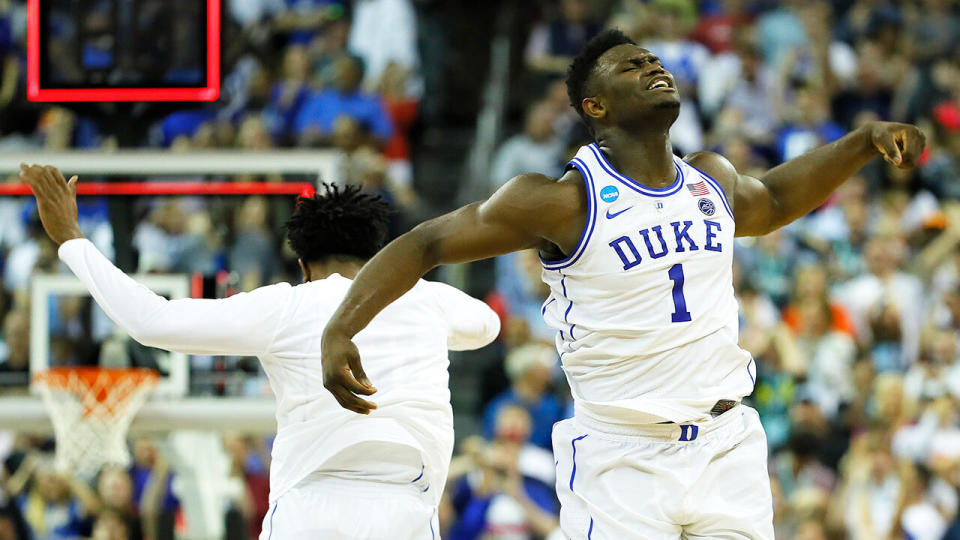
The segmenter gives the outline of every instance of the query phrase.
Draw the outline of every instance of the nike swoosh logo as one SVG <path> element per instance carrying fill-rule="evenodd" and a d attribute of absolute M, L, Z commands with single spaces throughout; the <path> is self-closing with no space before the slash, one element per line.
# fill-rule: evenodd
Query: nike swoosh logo
<path fill-rule="evenodd" d="M 632 209 L 632 206 L 619 211 L 615 213 L 611 213 L 609 209 L 607 210 L 606 215 L 607 219 L 611 219 L 627 211 L 628 210 Z"/>

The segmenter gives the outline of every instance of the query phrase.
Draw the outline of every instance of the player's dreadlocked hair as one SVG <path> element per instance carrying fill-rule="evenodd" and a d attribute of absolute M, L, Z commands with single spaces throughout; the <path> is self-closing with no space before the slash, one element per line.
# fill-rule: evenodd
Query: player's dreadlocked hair
<path fill-rule="evenodd" d="M 573 60 L 567 72 L 566 84 L 568 96 L 572 105 L 585 123 L 592 129 L 589 118 L 585 115 L 582 106 L 582 102 L 587 92 L 587 84 L 599 58 L 609 49 L 624 44 L 637 44 L 618 29 L 609 29 L 598 34 L 590 40 Z"/>
<path fill-rule="evenodd" d="M 288 241 L 292 249 L 304 263 L 318 262 L 329 257 L 351 257 L 363 260 L 369 259 L 382 248 L 387 237 L 388 222 L 391 212 L 389 205 L 379 196 L 363 192 L 356 186 L 341 187 L 324 183 L 323 190 L 310 197 L 299 196 L 296 208 L 286 223 Z"/>

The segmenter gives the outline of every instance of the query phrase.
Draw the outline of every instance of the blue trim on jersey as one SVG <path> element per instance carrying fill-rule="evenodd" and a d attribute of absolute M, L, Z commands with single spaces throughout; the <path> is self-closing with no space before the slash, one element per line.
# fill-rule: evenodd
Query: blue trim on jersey
<path fill-rule="evenodd" d="M 721 196 L 721 200 L 729 216 L 735 221 L 733 213 L 729 205 L 725 191 L 719 183 L 709 175 L 691 164 L 686 164 L 701 174 L 710 185 L 714 187 L 714 189 L 718 191 Z"/>
<path fill-rule="evenodd" d="M 562 272 L 558 271 L 561 276 L 561 282 L 562 292 L 564 299 L 568 300 L 569 304 L 567 308 L 564 313 L 564 322 L 569 324 L 568 316 L 573 306 L 572 300 L 568 297 L 567 292 L 565 285 L 565 280 L 567 276 L 563 276 Z M 575 341 L 577 339 L 574 337 L 573 330 L 576 324 L 571 324 L 569 329 L 569 333 L 571 341 Z M 562 330 L 560 332 L 561 337 L 565 342 L 564 334 Z"/>
<path fill-rule="evenodd" d="M 437 511 L 436 507 L 433 515 L 430 520 L 430 524 L 431 540 L 435 540 L 436 536 L 433 527 L 433 517 L 436 516 Z"/>
<path fill-rule="evenodd" d="M 594 521 L 592 517 L 591 516 L 590 521 L 589 528 L 587 534 L 587 540 L 591 540 L 593 528 L 594 526 Z"/>
<path fill-rule="evenodd" d="M 270 532 L 268 536 L 268 540 L 271 540 L 273 531 L 274 531 L 273 523 L 273 519 L 275 514 L 278 507 L 278 501 L 274 503 L 274 507 L 272 512 L 271 512 L 269 525 L 270 527 Z"/>
<path fill-rule="evenodd" d="M 410 482 L 412 483 L 416 482 L 419 480 L 424 476 L 425 466 L 426 465 L 422 465 L 421 472 L 415 479 Z"/>
<path fill-rule="evenodd" d="M 755 384 L 755 378 L 751 372 L 750 369 L 750 365 L 755 363 L 753 358 L 751 358 L 751 359 L 747 366 L 747 372 L 752 384 Z"/>
<path fill-rule="evenodd" d="M 675 183 L 665 188 L 652 188 L 644 185 L 631 178 L 624 175 L 616 171 L 599 149 L 595 143 L 588 146 L 597 158 L 600 165 L 607 173 L 628 187 L 641 194 L 653 197 L 664 197 L 672 195 L 680 191 L 684 183 L 684 176 L 681 168 L 674 162 L 677 173 Z"/>
<path fill-rule="evenodd" d="M 583 161 L 578 158 L 575 158 L 568 163 L 568 167 L 572 165 L 580 172 L 584 179 L 587 188 L 588 206 L 588 213 L 586 222 L 583 231 L 576 247 L 571 255 L 564 259 L 557 261 L 547 261 L 540 257 L 540 260 L 544 268 L 550 270 L 557 270 L 571 266 L 580 258 L 585 251 L 595 226 L 597 207 L 594 195 L 594 184 L 592 175 Z"/>
<path fill-rule="evenodd" d="M 552 298 L 546 302 L 542 307 L 541 311 L 541 315 L 544 316 L 547 308 L 550 304 L 556 301 L 556 298 Z"/>
<path fill-rule="evenodd" d="M 573 486 L 576 473 L 576 442 L 588 436 L 588 433 L 580 436 L 573 439 L 571 443 L 573 449 L 572 464 L 572 471 L 569 484 L 569 488 L 572 493 L 573 491 Z"/>

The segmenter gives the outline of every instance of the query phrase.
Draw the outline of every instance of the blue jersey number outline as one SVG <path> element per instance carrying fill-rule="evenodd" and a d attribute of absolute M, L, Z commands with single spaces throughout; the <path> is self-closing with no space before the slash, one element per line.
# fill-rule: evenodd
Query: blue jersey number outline
<path fill-rule="evenodd" d="M 676 323 L 683 322 L 689 322 L 692 320 L 690 312 L 687 311 L 686 302 L 683 292 L 684 278 L 682 264 L 678 263 L 669 268 L 668 276 L 674 283 L 672 291 L 673 300 L 675 307 L 675 312 L 671 314 L 672 322 Z"/>

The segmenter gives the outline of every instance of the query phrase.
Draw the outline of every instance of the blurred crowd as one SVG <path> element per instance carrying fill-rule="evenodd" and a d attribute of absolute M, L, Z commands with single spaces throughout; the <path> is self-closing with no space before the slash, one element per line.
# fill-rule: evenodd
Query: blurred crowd
<path fill-rule="evenodd" d="M 875 159 L 812 215 L 766 237 L 738 240 L 735 271 L 742 345 L 757 359 L 757 386 L 748 403 L 758 409 L 767 432 L 778 539 L 960 538 L 960 346 L 960 2 L 949 0 L 540 0 L 524 25 L 513 68 L 507 133 L 490 163 L 489 192 L 522 171 L 561 175 L 566 161 L 589 138 L 568 102 L 563 80 L 568 63 L 586 41 L 604 28 L 619 27 L 661 58 L 676 79 L 684 102 L 670 138 L 678 155 L 707 148 L 725 155 L 741 173 L 755 175 L 875 119 L 917 123 L 929 142 L 918 170 L 902 171 Z M 225 4 L 224 92 L 215 105 L 163 111 L 133 143 L 102 122 L 96 111 L 39 106 L 25 102 L 24 1 L 0 0 L 0 151 L 111 149 L 132 144 L 181 152 L 200 149 L 334 148 L 341 182 L 355 183 L 386 196 L 398 210 L 395 234 L 427 214 L 415 188 L 412 158 L 424 95 L 423 34 L 416 26 L 423 3 L 410 0 L 247 0 Z M 546 293 L 535 252 L 498 257 L 487 299 L 504 321 L 494 365 L 483 373 L 476 411 L 476 433 L 462 433 L 440 514 L 443 537 L 455 540 L 559 538 L 550 435 L 553 423 L 572 414 L 570 399 L 540 308 Z M 176 474 L 148 439 L 133 440 L 134 467 L 104 470 L 94 479 L 65 478 L 51 469 L 50 441 L 8 432 L 0 438 L 0 538 L 169 538 L 182 526 Z M 282 224 L 294 201 L 260 197 L 214 198 L 140 198 L 132 203 L 135 271 L 205 275 L 218 297 L 279 280 L 299 281 L 295 260 L 282 245 Z M 0 198 L 0 382 L 13 394 L 25 384 L 29 352 L 29 276 L 63 271 L 26 198 Z M 51 363 L 67 365 L 151 357 L 129 344 L 108 348 L 115 331 L 99 310 L 83 299 L 51 299 Z M 240 488 L 223 505 L 230 538 L 256 537 L 264 513 L 269 440 L 230 436 L 223 441 Z M 262 375 L 233 380 L 234 372 L 258 373 L 250 358 L 193 358 L 194 394 L 268 395 Z M 109 201 L 84 198 L 80 212 L 84 233 L 111 257 L 118 249 Z"/>

